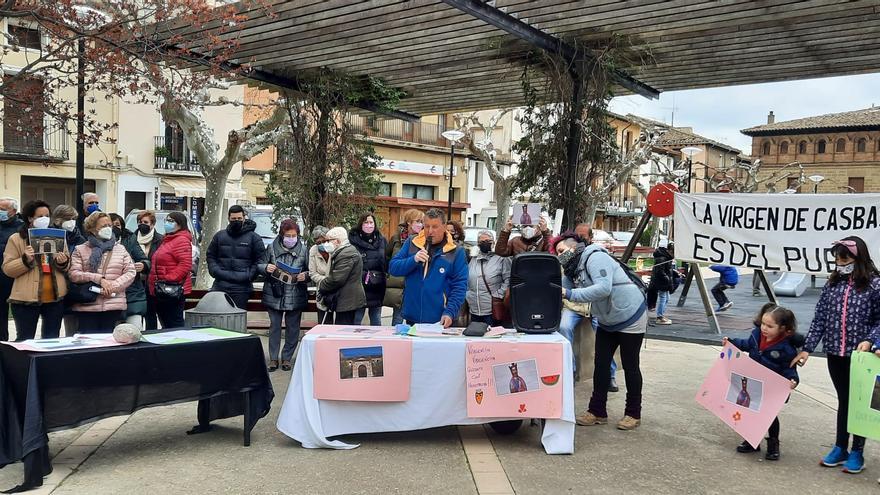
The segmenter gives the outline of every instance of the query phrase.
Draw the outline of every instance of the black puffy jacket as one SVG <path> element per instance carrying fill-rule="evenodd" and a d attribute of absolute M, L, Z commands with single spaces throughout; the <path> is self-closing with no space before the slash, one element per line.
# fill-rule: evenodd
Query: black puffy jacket
<path fill-rule="evenodd" d="M 213 238 L 208 249 L 207 258 L 210 275 L 215 279 L 212 290 L 221 291 L 229 293 L 250 293 L 253 289 L 253 281 L 257 273 L 258 264 L 262 261 L 265 251 L 263 240 L 255 231 L 256 223 L 248 219 L 244 221 L 240 231 L 234 233 L 231 225 L 224 230 L 217 232 Z"/>
<path fill-rule="evenodd" d="M 386 288 L 386 280 L 387 266 L 386 253 L 387 241 L 377 230 L 371 235 L 363 235 L 359 229 L 352 229 L 349 233 L 349 243 L 355 247 L 362 257 L 363 265 L 363 275 L 362 280 L 368 308 L 382 306 Z M 366 276 L 370 277 L 369 282 Z"/>
<path fill-rule="evenodd" d="M 660 292 L 667 292 L 672 291 L 673 285 L 674 269 L 672 261 L 673 257 L 666 248 L 658 247 L 653 254 L 654 260 L 654 265 L 652 269 L 652 273 L 650 282 L 650 286 Z"/>

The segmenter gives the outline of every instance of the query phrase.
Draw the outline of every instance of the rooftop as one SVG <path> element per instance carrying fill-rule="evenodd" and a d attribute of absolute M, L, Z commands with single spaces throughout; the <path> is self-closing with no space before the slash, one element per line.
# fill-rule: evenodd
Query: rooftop
<path fill-rule="evenodd" d="M 665 123 L 631 114 L 624 116 L 620 116 L 616 114 L 611 114 L 616 118 L 628 121 L 633 122 L 643 127 L 652 127 L 665 130 L 665 132 L 658 142 L 658 145 L 668 147 L 676 147 L 692 145 L 706 145 L 741 154 L 741 150 L 728 145 L 694 133 L 690 127 L 673 127 Z"/>
<path fill-rule="evenodd" d="M 752 127 L 741 131 L 744 135 L 755 136 L 788 133 L 795 131 L 846 130 L 880 129 L 880 107 L 872 107 L 853 111 L 821 115 L 779 122 Z"/>

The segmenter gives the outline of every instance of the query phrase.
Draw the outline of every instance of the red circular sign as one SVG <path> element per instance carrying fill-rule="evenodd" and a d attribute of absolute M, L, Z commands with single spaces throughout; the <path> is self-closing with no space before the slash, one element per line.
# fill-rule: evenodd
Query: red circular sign
<path fill-rule="evenodd" d="M 672 183 L 659 183 L 652 187 L 647 196 L 647 209 L 653 216 L 660 217 L 667 217 L 673 215 L 674 211 L 674 193 L 678 191 L 678 187 Z"/>

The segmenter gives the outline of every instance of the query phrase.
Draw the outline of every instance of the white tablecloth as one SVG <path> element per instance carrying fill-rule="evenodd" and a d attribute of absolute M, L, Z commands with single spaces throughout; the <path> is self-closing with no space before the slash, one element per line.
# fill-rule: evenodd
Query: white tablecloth
<path fill-rule="evenodd" d="M 367 402 L 316 400 L 313 393 L 313 365 L 316 335 L 306 335 L 301 342 L 292 377 L 277 423 L 277 428 L 286 435 L 298 441 L 306 448 L 354 449 L 359 445 L 329 440 L 327 438 L 345 434 L 417 430 L 452 425 L 479 424 L 489 422 L 486 418 L 471 418 L 467 417 L 465 365 L 467 337 L 441 338 L 413 338 L 410 399 L 405 402 Z M 512 337 L 521 341 L 563 343 L 563 409 L 561 419 L 547 419 L 541 440 L 547 454 L 570 454 L 574 452 L 574 431 L 575 427 L 572 358 L 572 350 L 568 341 L 557 333 L 547 335 L 533 335 Z M 496 418 L 498 420 L 523 418 Z"/>

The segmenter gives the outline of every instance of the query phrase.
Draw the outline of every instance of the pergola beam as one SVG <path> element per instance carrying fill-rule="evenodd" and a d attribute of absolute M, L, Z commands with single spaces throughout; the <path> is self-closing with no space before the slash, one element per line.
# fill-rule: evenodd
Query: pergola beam
<path fill-rule="evenodd" d="M 478 0 L 442 0 L 447 4 L 486 22 L 549 53 L 563 57 L 567 61 L 571 63 L 582 61 L 592 65 L 596 63 L 596 59 L 589 54 L 580 52 L 562 40 L 530 25 L 488 4 Z M 622 71 L 618 70 L 612 70 L 612 79 L 616 84 L 644 97 L 651 99 L 659 98 L 660 91 L 639 81 Z"/>

